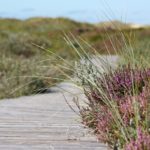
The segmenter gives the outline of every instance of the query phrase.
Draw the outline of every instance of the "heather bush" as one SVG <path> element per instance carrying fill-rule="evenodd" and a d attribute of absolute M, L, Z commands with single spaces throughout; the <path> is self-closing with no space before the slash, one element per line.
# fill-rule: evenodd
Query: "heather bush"
<path fill-rule="evenodd" d="M 150 79 L 150 69 L 141 69 L 137 67 L 133 68 L 129 65 L 127 66 L 123 66 L 112 72 L 112 71 L 108 74 L 106 73 L 104 74 L 100 77 L 96 77 L 95 80 L 97 87 L 101 87 L 101 90 L 106 94 L 109 99 L 113 99 L 115 100 L 119 99 L 119 100 L 127 95 L 140 94 L 145 86 L 147 85 Z M 94 97 L 94 98 L 96 101 L 97 102 L 103 101 L 103 96 L 100 94 L 99 93 L 97 94 L 98 91 L 94 90 L 94 92 L 91 88 L 93 87 L 91 85 L 90 90 L 90 92 L 87 91 L 89 99 Z M 86 89 L 85 90 L 86 92 Z"/>
<path fill-rule="evenodd" d="M 142 131 L 140 127 L 137 132 L 137 138 L 135 139 L 131 139 L 129 143 L 126 145 L 125 146 L 125 150 L 149 150 L 150 148 L 150 134 L 148 134 Z"/>
<path fill-rule="evenodd" d="M 120 66 L 115 69 L 110 69 L 104 74 L 99 73 L 98 68 L 93 66 L 94 69 L 83 75 L 82 67 L 78 68 L 78 78 L 80 78 L 80 82 L 83 88 L 88 101 L 87 106 L 80 108 L 80 113 L 84 124 L 89 127 L 93 129 L 99 140 L 108 143 L 111 148 L 117 149 L 134 150 L 136 149 L 135 145 L 137 146 L 137 150 L 146 150 L 149 146 L 150 138 L 149 140 L 150 132 L 149 133 L 150 125 L 150 115 L 148 110 L 150 109 L 150 88 L 149 84 L 150 78 L 150 69 L 144 69 L 137 66 L 126 65 L 124 66 Z M 143 132 L 142 136 L 145 137 L 145 140 L 139 138 L 139 127 Z"/>

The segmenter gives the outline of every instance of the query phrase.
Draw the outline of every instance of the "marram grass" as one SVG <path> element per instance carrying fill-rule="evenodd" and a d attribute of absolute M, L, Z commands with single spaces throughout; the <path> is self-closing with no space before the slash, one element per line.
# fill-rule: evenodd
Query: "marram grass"
<path fill-rule="evenodd" d="M 120 32 L 122 39 L 123 43 L 123 47 L 120 51 L 116 50 L 116 54 L 119 58 L 118 66 L 112 67 L 107 59 L 103 59 L 103 57 L 99 57 L 100 54 L 95 50 L 92 56 L 81 46 L 78 49 L 73 46 L 71 39 L 65 38 L 68 42 L 75 50 L 81 61 L 76 62 L 75 73 L 76 77 L 75 82 L 82 87 L 86 96 L 87 101 L 85 106 L 80 106 L 80 100 L 76 103 L 79 109 L 80 114 L 82 119 L 82 123 L 86 126 L 92 129 L 97 136 L 100 141 L 107 143 L 110 148 L 114 149 L 135 150 L 149 150 L 150 144 L 150 111 L 149 113 L 150 105 L 150 94 L 149 96 L 150 88 L 150 70 L 148 62 L 144 61 L 143 60 L 144 55 L 140 58 L 136 49 L 130 39 L 128 39 L 132 37 L 123 34 L 125 33 Z M 101 63 L 95 65 L 92 60 L 94 58 L 98 58 Z M 73 40 L 77 41 L 74 36 L 72 36 Z M 98 57 L 93 57 L 94 53 Z M 114 47 L 115 50 L 115 44 Z"/>

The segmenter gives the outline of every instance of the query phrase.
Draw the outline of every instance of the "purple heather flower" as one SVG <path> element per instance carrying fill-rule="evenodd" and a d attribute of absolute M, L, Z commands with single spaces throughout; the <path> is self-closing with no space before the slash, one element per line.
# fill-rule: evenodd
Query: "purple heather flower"
<path fill-rule="evenodd" d="M 138 128 L 137 132 L 137 136 L 136 139 L 131 139 L 131 141 L 127 144 L 125 146 L 125 150 L 150 150 L 150 136 L 147 132 L 143 132 L 141 128 Z"/>
<path fill-rule="evenodd" d="M 150 98 L 150 88 L 149 84 L 150 76 L 150 69 L 139 69 L 137 68 L 133 69 L 129 66 L 116 70 L 112 73 L 108 74 L 104 74 L 103 78 L 97 78 L 94 80 L 96 85 L 102 90 L 110 101 L 115 101 L 116 106 L 124 124 L 126 129 L 129 130 L 129 135 L 132 131 L 131 137 L 133 137 L 128 144 L 122 142 L 121 148 L 125 146 L 125 150 L 149 150 L 150 144 L 150 134 L 141 129 L 145 127 L 145 122 L 147 115 L 148 105 L 147 105 Z M 98 136 L 98 138 L 105 142 L 107 142 L 112 146 L 115 142 L 120 140 L 122 137 L 120 131 L 115 123 L 114 117 L 110 107 L 103 100 L 103 94 L 91 85 L 89 84 L 88 88 L 85 87 L 84 91 L 89 101 L 89 108 L 86 112 L 83 108 L 82 115 L 84 119 L 84 123 L 88 126 L 94 129 L 94 130 Z M 135 119 L 136 115 L 135 112 L 134 101 L 136 101 L 138 108 L 138 122 L 141 126 L 137 132 L 137 137 L 133 132 L 135 129 L 136 124 Z M 110 141 L 112 142 L 111 145 Z"/>

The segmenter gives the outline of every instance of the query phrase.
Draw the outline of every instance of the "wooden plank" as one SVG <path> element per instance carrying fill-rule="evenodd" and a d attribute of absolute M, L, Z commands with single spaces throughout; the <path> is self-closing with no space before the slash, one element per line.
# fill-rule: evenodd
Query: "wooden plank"
<path fill-rule="evenodd" d="M 96 138 L 86 129 L 83 126 L 80 122 L 79 116 L 72 111 L 67 104 L 65 98 L 75 109 L 77 112 L 77 109 L 72 101 L 74 96 L 67 92 L 61 91 L 55 91 L 55 93 L 46 94 L 42 95 L 38 95 L 26 97 L 22 97 L 17 99 L 3 100 L 0 101 L 0 149 L 5 150 L 106 150 L 107 146 L 101 143 L 97 142 Z M 74 87 L 71 87 L 73 94 L 79 95 L 81 91 Z M 80 95 L 81 99 L 84 99 L 84 95 Z"/>

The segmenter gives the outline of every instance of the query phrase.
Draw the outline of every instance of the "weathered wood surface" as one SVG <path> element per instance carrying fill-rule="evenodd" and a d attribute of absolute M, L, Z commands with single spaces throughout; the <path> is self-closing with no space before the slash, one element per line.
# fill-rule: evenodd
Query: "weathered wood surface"
<path fill-rule="evenodd" d="M 22 97 L 17 99 L 3 100 L 0 101 L 0 150 L 107 150 L 106 145 L 97 142 L 96 138 L 94 136 L 90 135 L 88 130 L 83 128 L 82 124 L 80 123 L 79 116 L 74 113 L 67 104 L 65 98 L 72 106 L 76 105 L 72 102 L 73 94 L 66 92 L 60 92 L 57 88 L 53 88 L 53 92 L 49 94 L 31 96 L 27 97 Z M 81 91 L 69 84 L 62 84 L 61 86 L 72 93 L 79 95 L 80 92 Z M 79 96 L 83 98 L 84 100 L 84 96 Z"/>

